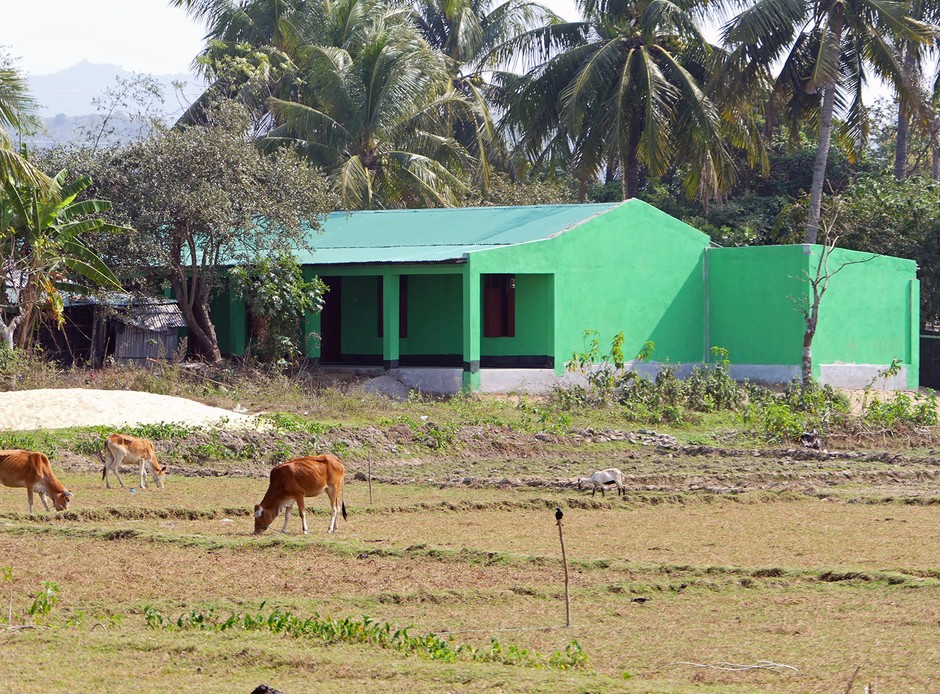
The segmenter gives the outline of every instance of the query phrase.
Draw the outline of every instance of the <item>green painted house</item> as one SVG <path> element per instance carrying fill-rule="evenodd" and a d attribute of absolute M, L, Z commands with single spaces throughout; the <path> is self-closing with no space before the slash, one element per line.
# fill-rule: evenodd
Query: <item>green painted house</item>
<path fill-rule="evenodd" d="M 706 235 L 639 200 L 620 203 L 332 213 L 311 240 L 315 253 L 301 253 L 298 259 L 308 277 L 320 276 L 330 288 L 324 312 L 306 316 L 307 356 L 325 364 L 385 368 L 411 387 L 431 392 L 543 390 L 558 382 L 574 352 L 585 350 L 585 330 L 598 330 L 603 349 L 622 330 L 625 354 L 637 354 L 649 340 L 655 344 L 652 361 L 637 367 L 651 370 L 666 360 L 683 371 L 709 360 L 711 346 L 728 348 L 736 375 L 767 381 L 785 381 L 799 374 L 803 327 L 796 301 L 808 291 L 804 273 L 813 271 L 818 245 L 715 249 Z M 862 385 L 896 357 L 904 363 L 899 386 L 917 386 L 918 285 L 913 261 L 864 256 L 866 262 L 850 265 L 835 276 L 824 300 L 816 343 L 817 377 L 841 385 Z M 223 353 L 240 354 L 246 350 L 248 320 L 244 304 L 225 294 L 212 307 Z"/>

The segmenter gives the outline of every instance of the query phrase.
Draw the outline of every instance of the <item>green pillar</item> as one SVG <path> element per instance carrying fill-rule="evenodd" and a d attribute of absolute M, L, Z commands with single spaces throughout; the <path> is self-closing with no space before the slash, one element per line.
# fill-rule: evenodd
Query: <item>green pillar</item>
<path fill-rule="evenodd" d="M 908 316 L 909 316 L 907 353 L 907 388 L 912 389 L 919 388 L 920 350 L 920 283 L 918 279 L 911 279 L 908 296 Z"/>
<path fill-rule="evenodd" d="M 383 278 L 383 363 L 386 370 L 397 369 L 399 365 L 400 315 L 400 274 L 384 273 Z"/>
<path fill-rule="evenodd" d="M 468 264 L 464 272 L 463 282 L 463 391 L 468 392 L 478 390 L 480 386 L 480 350 L 482 331 L 481 298 L 482 291 L 480 274 L 472 272 Z"/>

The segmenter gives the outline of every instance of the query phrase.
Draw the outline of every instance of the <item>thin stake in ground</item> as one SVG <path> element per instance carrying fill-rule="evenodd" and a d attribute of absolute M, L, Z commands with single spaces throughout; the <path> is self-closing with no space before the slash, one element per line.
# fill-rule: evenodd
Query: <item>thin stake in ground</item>
<path fill-rule="evenodd" d="M 556 508 L 555 515 L 556 521 L 558 528 L 563 562 L 564 572 L 565 601 L 566 615 L 566 627 L 571 627 L 570 612 L 569 576 L 563 533 L 563 525 L 562 523 L 563 513 L 560 508 Z"/>

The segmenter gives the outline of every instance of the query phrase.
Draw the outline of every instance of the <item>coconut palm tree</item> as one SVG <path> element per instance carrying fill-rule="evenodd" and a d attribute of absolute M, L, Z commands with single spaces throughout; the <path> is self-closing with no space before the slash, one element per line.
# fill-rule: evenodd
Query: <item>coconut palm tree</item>
<path fill-rule="evenodd" d="M 15 150 L 15 146 L 8 130 L 19 131 L 32 123 L 33 115 L 36 105 L 29 93 L 24 79 L 16 69 L 0 65 L 0 183 L 11 177 L 21 182 L 27 182 L 51 191 L 54 187 L 53 181 L 33 166 Z"/>
<path fill-rule="evenodd" d="M 440 51 L 447 57 L 454 89 L 475 103 L 481 118 L 476 122 L 458 121 L 453 124 L 454 137 L 478 157 L 484 185 L 488 179 L 489 165 L 495 158 L 506 159 L 505 148 L 494 136 L 490 106 L 493 87 L 487 76 L 491 69 L 512 64 L 516 54 L 509 47 L 515 38 L 534 29 L 562 21 L 550 9 L 538 3 L 527 0 L 412 0 L 415 24 L 432 47 Z"/>
<path fill-rule="evenodd" d="M 740 10 L 723 28 L 723 39 L 742 75 L 757 79 L 783 61 L 783 65 L 773 81 L 765 115 L 769 129 L 781 107 L 792 132 L 809 116 L 818 119 L 818 142 L 805 231 L 805 242 L 816 243 L 828 155 L 837 110 L 844 115 L 840 133 L 851 152 L 859 152 L 867 136 L 867 121 L 862 98 L 862 89 L 869 75 L 874 74 L 892 83 L 899 94 L 906 98 L 912 96 L 895 47 L 901 41 L 927 42 L 933 37 L 930 27 L 910 17 L 910 3 L 891 0 L 719 0 L 712 5 Z M 747 88 L 747 79 L 740 82 Z"/>
<path fill-rule="evenodd" d="M 357 35 L 336 43 L 341 34 L 331 33 L 334 43 L 304 45 L 293 50 L 299 86 L 294 99 L 270 98 L 270 104 L 281 125 L 273 129 L 264 142 L 268 147 L 286 143 L 299 147 L 311 160 L 329 170 L 346 207 L 357 208 L 454 205 L 462 185 L 456 174 L 473 164 L 467 150 L 451 136 L 448 126 L 455 118 L 475 119 L 479 114 L 471 102 L 452 88 L 445 56 L 430 47 L 399 9 L 358 0 L 343 0 L 331 7 L 342 9 L 336 20 L 350 15 L 350 8 L 357 9 Z M 339 26 L 339 20 L 325 26 Z"/>
<path fill-rule="evenodd" d="M 514 132 L 530 157 L 537 160 L 572 147 L 572 165 L 579 178 L 592 177 L 611 163 L 620 170 L 624 199 L 638 195 L 640 167 L 645 167 L 652 176 L 660 176 L 673 166 L 682 172 L 686 193 L 708 199 L 729 188 L 734 176 L 732 161 L 723 130 L 722 113 L 708 93 L 708 83 L 719 51 L 705 39 L 696 21 L 700 2 L 685 0 L 582 0 L 580 6 L 584 21 L 552 25 L 531 32 L 509 44 L 528 58 L 541 58 L 541 62 L 521 78 L 500 75 L 507 97 L 505 126 Z"/>
<path fill-rule="evenodd" d="M 932 133 L 933 148 L 935 155 L 938 148 L 936 141 L 937 122 L 929 107 L 929 99 L 921 98 L 924 85 L 925 62 L 932 53 L 935 57 L 939 35 L 928 45 L 919 41 L 907 40 L 902 42 L 899 49 L 901 55 L 903 75 L 905 81 L 913 92 L 911 96 L 902 94 L 898 98 L 897 133 L 894 172 L 896 180 L 902 180 L 908 176 L 908 154 L 912 121 L 916 118 L 928 126 L 928 130 Z M 940 3 L 936 0 L 912 0 L 910 14 L 913 19 L 935 25 L 940 23 Z M 940 90 L 940 75 L 934 87 L 935 96 Z"/>

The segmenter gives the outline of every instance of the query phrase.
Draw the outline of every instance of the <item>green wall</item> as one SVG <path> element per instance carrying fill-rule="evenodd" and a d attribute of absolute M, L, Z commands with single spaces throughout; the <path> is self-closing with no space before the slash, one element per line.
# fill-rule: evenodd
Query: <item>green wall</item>
<path fill-rule="evenodd" d="M 223 355 L 236 356 L 243 356 L 247 348 L 247 307 L 244 300 L 236 298 L 231 291 L 224 291 L 213 299 L 210 305 L 210 318 L 215 326 L 220 350 Z"/>
<path fill-rule="evenodd" d="M 709 343 L 729 349 L 732 364 L 800 366 L 805 321 L 799 304 L 806 305 L 810 294 L 808 278 L 816 276 L 822 245 L 790 245 L 740 248 L 713 248 L 706 253 L 709 284 Z M 849 364 L 887 366 L 897 356 L 908 368 L 908 385 L 917 386 L 919 359 L 917 335 L 919 323 L 919 285 L 914 261 L 838 249 L 829 258 L 830 281 L 821 301 L 817 331 L 813 343 L 814 374 L 818 379 L 823 364 Z"/>
<path fill-rule="evenodd" d="M 648 340 L 655 341 L 654 361 L 701 362 L 704 350 L 704 291 L 703 256 L 709 237 L 641 201 L 631 200 L 551 239 L 470 254 L 471 271 L 474 275 L 523 269 L 528 273 L 554 274 L 554 351 L 556 371 L 561 373 L 574 352 L 585 350 L 584 330 L 599 330 L 602 349 L 608 349 L 615 333 L 624 332 L 624 352 L 629 358 L 638 354 Z"/>
<path fill-rule="evenodd" d="M 374 270 L 375 274 L 362 276 L 344 276 L 342 280 L 341 301 L 342 305 L 341 346 L 342 354 L 367 355 L 382 355 L 383 351 L 382 339 L 378 334 L 378 273 Z"/>
<path fill-rule="evenodd" d="M 860 364 L 888 365 L 896 357 L 906 365 L 917 365 L 909 371 L 916 373 L 919 367 L 919 284 L 916 279 L 916 265 L 915 261 L 837 249 L 832 252 L 829 261 L 829 272 L 842 268 L 832 279 L 820 305 L 818 330 L 813 344 L 814 364 L 818 376 L 818 365 L 842 362 Z M 808 271 L 814 276 L 823 247 L 814 245 L 808 259 Z"/>
<path fill-rule="evenodd" d="M 511 337 L 481 337 L 480 357 L 495 356 L 554 356 L 553 335 L 554 312 L 553 279 L 552 275 L 536 275 L 515 273 L 515 335 Z M 481 311 L 480 322 L 482 335 L 483 316 Z M 481 276 L 479 290 L 483 292 Z"/>
<path fill-rule="evenodd" d="M 795 302 L 806 290 L 800 279 L 808 261 L 801 245 L 735 248 L 710 248 L 707 253 L 709 334 L 709 345 L 729 349 L 732 364 L 777 365 L 797 365 L 801 363 L 803 320 Z"/>
<path fill-rule="evenodd" d="M 461 355 L 463 350 L 462 327 L 462 277 L 458 274 L 443 275 L 408 275 L 407 318 L 408 336 L 400 340 L 400 355 Z"/>

